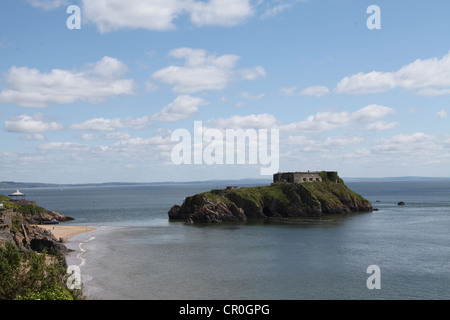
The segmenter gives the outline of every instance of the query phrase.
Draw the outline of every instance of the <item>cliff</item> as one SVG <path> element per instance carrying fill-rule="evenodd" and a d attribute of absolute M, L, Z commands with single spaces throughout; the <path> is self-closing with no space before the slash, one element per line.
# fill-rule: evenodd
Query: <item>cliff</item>
<path fill-rule="evenodd" d="M 213 190 L 186 198 L 183 204 L 173 206 L 168 213 L 170 220 L 185 220 L 192 223 L 198 222 L 244 221 L 251 218 L 318 216 L 365 211 L 372 211 L 372 204 L 367 200 L 347 187 L 342 179 L 334 172 L 323 172 L 318 173 L 323 181 L 297 183 L 277 182 L 267 186 L 220 190 Z"/>
<path fill-rule="evenodd" d="M 0 209 L 0 247 L 7 242 L 13 242 L 20 250 L 25 251 L 30 250 L 41 252 L 44 250 L 65 253 L 69 251 L 62 243 L 61 239 L 56 239 L 51 232 L 35 225 L 41 224 L 55 220 L 59 222 L 69 221 L 74 219 L 70 217 L 62 215 L 56 212 L 50 211 L 38 206 L 34 202 L 22 201 L 11 201 L 7 196 L 0 196 L 0 200 L 3 204 L 3 208 Z"/>

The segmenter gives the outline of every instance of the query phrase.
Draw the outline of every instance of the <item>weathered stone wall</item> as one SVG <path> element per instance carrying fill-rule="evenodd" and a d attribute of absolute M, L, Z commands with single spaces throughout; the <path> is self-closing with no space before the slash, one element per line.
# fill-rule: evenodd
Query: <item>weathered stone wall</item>
<path fill-rule="evenodd" d="M 280 173 L 274 174 L 274 182 L 283 181 L 283 180 L 290 183 L 301 183 L 305 182 L 322 181 L 322 179 L 318 173 L 319 172 L 289 172 L 287 173 Z"/>

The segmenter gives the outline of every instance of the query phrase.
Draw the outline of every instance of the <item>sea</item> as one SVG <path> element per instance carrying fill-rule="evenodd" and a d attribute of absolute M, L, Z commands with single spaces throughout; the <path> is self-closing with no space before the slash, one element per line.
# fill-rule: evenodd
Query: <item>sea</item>
<path fill-rule="evenodd" d="M 182 204 L 185 197 L 213 189 L 227 187 L 222 182 L 132 186 L 49 188 L 20 189 L 27 194 L 27 199 L 36 201 L 41 206 L 76 219 L 64 224 L 94 226 L 95 230 L 72 237 L 66 245 L 74 251 L 67 256 L 67 264 L 79 267 L 86 298 L 93 300 L 362 300 L 445 300 L 450 299 L 450 180 L 437 181 L 362 181 L 346 182 L 347 186 L 370 201 L 377 210 L 369 213 L 354 213 L 311 218 L 285 218 L 214 224 L 189 224 L 182 221 L 169 221 L 167 212 L 174 204 Z M 3 193 L 16 190 L 0 190 Z M 397 205 L 402 200 L 406 205 Z"/>

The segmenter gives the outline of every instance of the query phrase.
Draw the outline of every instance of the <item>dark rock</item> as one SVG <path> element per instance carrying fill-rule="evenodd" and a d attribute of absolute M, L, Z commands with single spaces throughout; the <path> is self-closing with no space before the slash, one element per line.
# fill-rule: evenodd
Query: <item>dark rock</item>
<path fill-rule="evenodd" d="M 73 220 L 73 218 L 67 217 L 55 212 L 41 212 L 37 214 L 30 214 L 26 216 L 22 215 L 20 212 L 16 212 L 12 209 L 8 209 L 0 214 L 0 245 L 1 245 L 7 242 L 13 242 L 20 250 L 25 251 L 33 250 L 39 252 L 46 250 L 49 252 L 59 252 L 64 254 L 71 251 L 59 240 L 55 238 L 51 231 L 33 225 L 37 222 L 42 222 L 42 219 L 55 219 L 63 221 Z"/>
<path fill-rule="evenodd" d="M 59 222 L 65 222 L 75 220 L 75 219 L 69 216 L 65 216 L 53 211 L 53 212 L 47 211 L 49 212 L 41 213 L 25 217 L 25 220 L 30 224 L 46 224 L 50 223 L 54 220 L 58 221 Z"/>

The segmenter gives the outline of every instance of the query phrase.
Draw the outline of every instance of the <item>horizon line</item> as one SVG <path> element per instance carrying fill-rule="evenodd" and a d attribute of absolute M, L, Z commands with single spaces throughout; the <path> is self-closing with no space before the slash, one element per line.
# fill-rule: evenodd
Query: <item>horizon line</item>
<path fill-rule="evenodd" d="M 0 189 L 7 189 L 9 186 L 1 186 L 2 184 L 21 185 L 37 185 L 34 187 L 42 187 L 49 186 L 47 187 L 72 186 L 117 185 L 140 185 L 163 184 L 180 184 L 199 183 L 218 182 L 235 181 L 258 180 L 263 181 L 274 180 L 271 178 L 244 178 L 240 179 L 220 179 L 198 180 L 172 181 L 162 181 L 144 182 L 128 181 L 130 182 L 122 181 L 91 182 L 69 183 L 39 182 L 4 181 L 0 181 Z M 383 177 L 340 177 L 344 180 L 377 180 L 392 181 L 407 180 L 411 181 L 415 179 L 423 181 L 427 179 L 436 180 L 450 180 L 450 177 L 417 176 L 387 176 Z M 23 186 L 23 188 L 33 188 L 33 186 Z"/>

